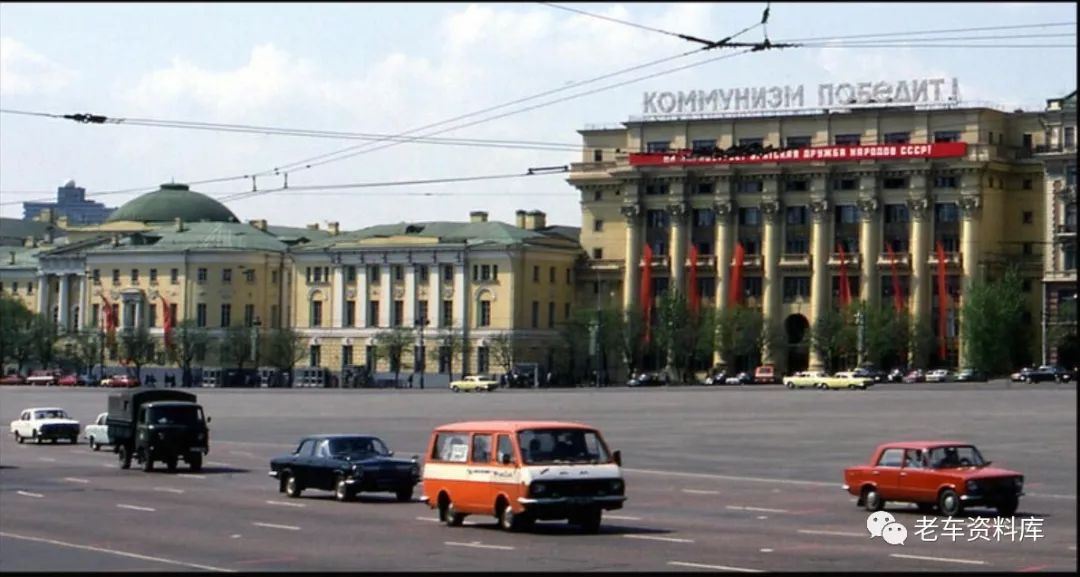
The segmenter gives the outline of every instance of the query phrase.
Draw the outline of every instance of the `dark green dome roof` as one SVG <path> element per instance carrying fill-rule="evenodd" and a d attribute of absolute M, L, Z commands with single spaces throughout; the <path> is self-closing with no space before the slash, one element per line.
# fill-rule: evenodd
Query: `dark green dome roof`
<path fill-rule="evenodd" d="M 163 184 L 159 190 L 142 195 L 126 203 L 112 213 L 107 222 L 124 221 L 153 222 L 174 221 L 177 217 L 186 222 L 240 222 L 237 218 L 226 206 L 210 197 L 190 190 L 187 184 Z"/>

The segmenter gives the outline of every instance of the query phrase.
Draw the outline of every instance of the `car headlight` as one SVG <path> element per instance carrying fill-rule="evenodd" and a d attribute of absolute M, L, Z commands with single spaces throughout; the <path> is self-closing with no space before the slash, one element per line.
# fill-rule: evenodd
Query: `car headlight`
<path fill-rule="evenodd" d="M 972 492 L 978 492 L 979 486 L 976 481 L 967 481 L 966 485 L 966 489 L 969 493 Z"/>
<path fill-rule="evenodd" d="M 537 495 L 541 495 L 546 493 L 547 489 L 546 484 L 537 482 L 532 484 L 531 489 L 532 494 Z"/>

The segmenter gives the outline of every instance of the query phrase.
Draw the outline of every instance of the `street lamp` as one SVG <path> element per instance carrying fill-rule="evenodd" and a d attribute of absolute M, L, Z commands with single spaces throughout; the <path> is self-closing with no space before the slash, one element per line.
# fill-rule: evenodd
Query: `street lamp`
<path fill-rule="evenodd" d="M 864 332 L 865 320 L 863 312 L 860 310 L 855 312 L 855 322 L 857 329 L 857 366 L 861 367 L 863 363 L 864 349 Z"/>
<path fill-rule="evenodd" d="M 420 380 L 419 378 L 420 389 L 423 390 L 425 383 L 424 379 L 426 370 L 426 354 L 424 340 L 424 327 L 429 326 L 429 321 L 425 315 L 415 320 L 415 324 L 418 329 L 420 343 L 419 348 L 419 361 L 418 366 L 413 369 L 419 368 L 420 372 Z"/>

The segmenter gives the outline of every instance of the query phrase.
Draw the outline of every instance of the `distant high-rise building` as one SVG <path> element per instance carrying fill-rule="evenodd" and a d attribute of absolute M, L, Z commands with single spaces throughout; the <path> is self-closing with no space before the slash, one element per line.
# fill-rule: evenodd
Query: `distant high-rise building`
<path fill-rule="evenodd" d="M 57 202 L 53 203 L 35 202 L 24 202 L 24 221 L 34 220 L 44 209 L 51 209 L 56 217 L 66 216 L 70 225 L 81 225 L 100 224 L 106 220 L 115 209 L 95 201 L 86 201 L 85 196 L 86 192 L 84 188 L 76 186 L 74 180 L 68 180 L 65 184 L 57 189 Z"/>

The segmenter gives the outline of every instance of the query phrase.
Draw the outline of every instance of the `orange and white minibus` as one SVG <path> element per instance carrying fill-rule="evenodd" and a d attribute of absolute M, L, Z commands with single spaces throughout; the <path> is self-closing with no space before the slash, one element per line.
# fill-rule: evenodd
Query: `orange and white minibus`
<path fill-rule="evenodd" d="M 588 532 L 598 532 L 603 511 L 621 509 L 626 499 L 620 452 L 610 450 L 598 430 L 583 424 L 552 421 L 480 421 L 449 424 L 435 428 L 429 441 L 423 474 L 423 500 L 439 512 L 439 520 L 450 526 L 458 526 L 470 514 L 494 515 L 503 529 L 510 531 L 526 529 L 536 520 L 567 520 Z"/>

